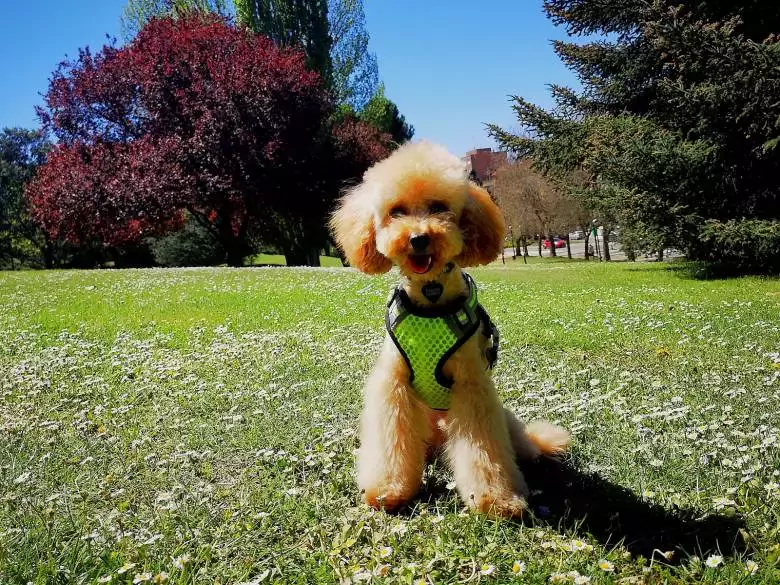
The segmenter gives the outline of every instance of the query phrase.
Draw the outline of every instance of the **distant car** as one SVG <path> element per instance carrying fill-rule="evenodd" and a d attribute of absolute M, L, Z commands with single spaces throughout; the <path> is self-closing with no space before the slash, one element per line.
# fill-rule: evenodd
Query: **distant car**
<path fill-rule="evenodd" d="M 580 240 L 585 238 L 585 234 L 584 231 L 580 230 L 575 230 L 577 231 L 574 231 L 569 234 L 569 238 L 575 240 Z"/>
<path fill-rule="evenodd" d="M 558 237 L 554 237 L 553 240 L 555 248 L 566 248 L 566 243 L 564 239 Z M 550 240 L 543 240 L 543 246 L 546 250 L 550 248 Z"/>

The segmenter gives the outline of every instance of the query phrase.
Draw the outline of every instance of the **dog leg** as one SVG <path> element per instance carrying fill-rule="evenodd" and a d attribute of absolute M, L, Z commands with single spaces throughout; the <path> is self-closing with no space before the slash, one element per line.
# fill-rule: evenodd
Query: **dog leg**
<path fill-rule="evenodd" d="M 488 514 L 520 518 L 526 506 L 525 496 L 529 491 L 515 460 L 515 451 L 512 444 L 505 414 L 491 381 L 484 375 L 471 382 L 453 386 L 453 400 L 448 416 L 447 435 L 447 452 L 455 477 L 457 488 L 461 496 L 470 507 Z"/>
<path fill-rule="evenodd" d="M 363 494 L 363 500 L 373 507 L 391 511 L 400 507 L 413 498 L 419 489 L 425 464 L 426 453 L 431 433 L 427 409 L 416 399 L 414 392 L 407 384 L 408 373 L 390 340 L 390 346 L 386 345 L 376 366 L 368 378 L 365 388 L 365 403 L 361 422 L 360 443 L 357 464 L 358 484 Z"/>

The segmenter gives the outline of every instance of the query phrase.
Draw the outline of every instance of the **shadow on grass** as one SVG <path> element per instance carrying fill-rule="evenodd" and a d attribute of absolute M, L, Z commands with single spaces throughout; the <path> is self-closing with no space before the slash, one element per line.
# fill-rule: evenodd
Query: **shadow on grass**
<path fill-rule="evenodd" d="M 554 526 L 559 530 L 590 535 L 609 548 L 620 543 L 634 555 L 660 559 L 660 552 L 675 551 L 673 563 L 685 557 L 684 553 L 704 556 L 716 552 L 726 555 L 739 554 L 745 547 L 740 531 L 744 523 L 740 518 L 712 515 L 704 516 L 696 510 L 675 508 L 670 510 L 644 501 L 634 493 L 595 474 L 580 471 L 570 464 L 543 459 L 532 463 L 523 462 L 521 466 L 533 495 L 529 503 L 536 516 L 536 521 Z"/>
<path fill-rule="evenodd" d="M 676 508 L 670 509 L 644 501 L 636 494 L 595 474 L 582 472 L 573 464 L 541 459 L 534 462 L 521 462 L 520 466 L 532 493 L 529 503 L 534 517 L 522 520 L 526 525 L 549 525 L 559 531 L 583 536 L 588 535 L 608 548 L 621 544 L 634 556 L 640 556 L 673 565 L 685 560 L 688 555 L 706 556 L 716 553 L 728 556 L 740 555 L 746 548 L 740 530 L 745 525 L 741 518 L 716 515 L 704 515 L 697 510 Z M 437 499 L 453 496 L 435 472 L 426 474 L 428 480 L 422 487 L 418 496 L 411 504 L 398 512 L 402 515 L 414 515 L 416 502 L 434 503 Z M 674 556 L 668 560 L 662 554 L 673 550 Z"/>
<path fill-rule="evenodd" d="M 776 267 L 753 267 L 730 263 L 723 263 L 695 261 L 690 261 L 682 259 L 664 262 L 664 270 L 686 280 L 710 281 L 736 279 L 748 276 L 757 276 L 776 277 L 780 274 L 780 270 Z M 641 270 L 641 268 L 629 267 L 628 271 Z"/>

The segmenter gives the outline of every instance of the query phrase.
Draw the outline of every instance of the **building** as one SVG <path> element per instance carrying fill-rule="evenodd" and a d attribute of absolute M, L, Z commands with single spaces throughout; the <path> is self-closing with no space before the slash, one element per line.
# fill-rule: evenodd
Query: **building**
<path fill-rule="evenodd" d="M 490 148 L 480 148 L 468 152 L 462 159 L 466 163 L 467 168 L 473 179 L 480 183 L 489 191 L 491 192 L 496 170 L 508 164 L 507 152 L 494 151 Z"/>

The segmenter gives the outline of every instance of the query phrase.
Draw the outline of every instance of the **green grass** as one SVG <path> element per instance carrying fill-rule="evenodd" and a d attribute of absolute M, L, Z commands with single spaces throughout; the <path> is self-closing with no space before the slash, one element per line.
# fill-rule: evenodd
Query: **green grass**
<path fill-rule="evenodd" d="M 296 269 L 278 268 L 17 272 L 0 273 L 0 583 L 149 583 L 167 573 L 169 583 L 332 582 L 383 573 L 376 582 L 522 582 L 661 583 L 776 583 L 780 578 L 780 411 L 780 281 L 756 278 L 699 282 L 663 265 L 509 261 L 474 271 L 482 302 L 501 329 L 502 343 L 495 379 L 504 402 L 524 418 L 545 417 L 573 430 L 573 452 L 563 465 L 539 464 L 526 467 L 534 516 L 524 523 L 490 520 L 468 512 L 448 485 L 452 476 L 440 462 L 428 469 L 422 493 L 409 509 L 393 516 L 361 506 L 352 475 L 361 384 L 383 340 L 383 306 L 395 276 L 369 278 L 346 269 Z M 711 569 L 704 561 L 721 555 L 723 564 Z M 754 576 L 745 572 L 748 560 L 759 565 Z M 522 575 L 511 571 L 515 561 L 525 564 Z M 612 564 L 613 572 L 600 569 L 602 559 Z"/>
<path fill-rule="evenodd" d="M 262 266 L 270 265 L 285 266 L 286 262 L 284 255 L 278 254 L 258 254 L 249 258 L 246 263 L 247 265 Z M 326 256 L 320 256 L 320 263 L 322 267 L 341 267 L 342 263 L 340 259 L 336 257 Z"/>

